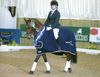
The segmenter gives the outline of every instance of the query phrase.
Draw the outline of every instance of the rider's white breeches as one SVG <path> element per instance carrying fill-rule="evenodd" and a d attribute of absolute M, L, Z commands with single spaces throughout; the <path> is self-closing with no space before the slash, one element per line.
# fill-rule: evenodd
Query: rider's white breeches
<path fill-rule="evenodd" d="M 54 28 L 53 31 L 55 39 L 58 39 L 59 35 L 58 36 L 59 30 L 58 28 Z"/>

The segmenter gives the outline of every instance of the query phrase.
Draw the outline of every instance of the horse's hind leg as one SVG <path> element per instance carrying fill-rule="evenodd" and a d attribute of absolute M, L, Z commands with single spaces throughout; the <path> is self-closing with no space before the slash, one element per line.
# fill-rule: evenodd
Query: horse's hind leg
<path fill-rule="evenodd" d="M 50 73 L 50 66 L 46 56 L 46 54 L 43 54 L 42 56 L 44 60 L 46 68 L 46 73 Z"/>
<path fill-rule="evenodd" d="M 28 73 L 30 74 L 34 74 L 37 64 L 38 61 L 41 56 L 42 55 L 36 55 L 36 57 L 34 61 L 30 72 Z"/>
<path fill-rule="evenodd" d="M 72 73 L 70 72 L 72 72 L 71 65 L 71 54 L 69 53 L 65 53 L 67 60 L 64 70 L 66 72 Z"/>

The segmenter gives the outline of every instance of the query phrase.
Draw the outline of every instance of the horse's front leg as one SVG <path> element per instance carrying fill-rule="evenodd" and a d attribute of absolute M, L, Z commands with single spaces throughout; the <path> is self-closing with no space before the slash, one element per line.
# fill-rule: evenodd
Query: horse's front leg
<path fill-rule="evenodd" d="M 46 54 L 42 54 L 42 56 L 44 60 L 46 68 L 46 73 L 50 73 L 50 66 L 46 56 Z"/>
<path fill-rule="evenodd" d="M 38 61 L 41 56 L 42 55 L 39 55 L 37 54 L 32 66 L 31 71 L 30 70 L 29 74 L 34 74 L 37 64 Z"/>
<path fill-rule="evenodd" d="M 71 54 L 69 53 L 65 53 L 67 60 L 64 70 L 64 72 L 68 72 L 71 73 L 72 72 L 71 65 Z"/>

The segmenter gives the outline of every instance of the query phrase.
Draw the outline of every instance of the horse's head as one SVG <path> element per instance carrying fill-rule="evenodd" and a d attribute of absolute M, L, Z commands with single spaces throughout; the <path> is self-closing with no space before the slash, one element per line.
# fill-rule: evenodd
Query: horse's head
<path fill-rule="evenodd" d="M 32 36 L 32 35 L 36 36 L 37 32 L 42 28 L 42 23 L 38 20 L 34 18 L 35 19 L 25 18 L 24 19 L 26 23 L 26 30 L 27 34 Z"/>

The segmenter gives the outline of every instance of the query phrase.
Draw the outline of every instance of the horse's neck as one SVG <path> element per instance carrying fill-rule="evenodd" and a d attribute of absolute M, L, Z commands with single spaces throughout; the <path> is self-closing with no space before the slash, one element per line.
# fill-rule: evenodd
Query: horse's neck
<path fill-rule="evenodd" d="M 41 28 L 42 26 L 42 24 L 39 20 L 35 19 L 34 20 L 34 21 L 36 25 L 37 28 Z"/>

